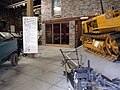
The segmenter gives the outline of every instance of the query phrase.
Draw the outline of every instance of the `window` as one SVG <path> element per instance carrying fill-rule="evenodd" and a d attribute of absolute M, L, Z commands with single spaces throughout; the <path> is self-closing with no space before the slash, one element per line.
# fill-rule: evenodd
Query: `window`
<path fill-rule="evenodd" d="M 52 0 L 52 15 L 55 17 L 60 17 L 61 15 L 61 0 Z"/>
<path fill-rule="evenodd" d="M 69 23 L 67 22 L 60 22 L 62 23 L 58 23 L 46 24 L 46 43 L 49 44 L 64 44 L 68 45 L 69 43 Z"/>

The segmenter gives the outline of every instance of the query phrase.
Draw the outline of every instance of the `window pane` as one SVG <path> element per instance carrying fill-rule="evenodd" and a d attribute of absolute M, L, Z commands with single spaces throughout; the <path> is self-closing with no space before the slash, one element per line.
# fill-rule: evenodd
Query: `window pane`
<path fill-rule="evenodd" d="M 53 28 L 54 32 L 54 44 L 60 44 L 60 24 L 58 23 L 59 24 L 54 24 L 54 30 Z"/>
<path fill-rule="evenodd" d="M 69 44 L 69 24 L 67 23 L 62 23 L 61 25 L 62 29 L 61 27 L 62 33 L 61 34 L 62 40 L 62 44 Z"/>
<path fill-rule="evenodd" d="M 61 14 L 61 0 L 53 0 L 53 6 L 52 10 L 53 16 L 60 16 Z"/>

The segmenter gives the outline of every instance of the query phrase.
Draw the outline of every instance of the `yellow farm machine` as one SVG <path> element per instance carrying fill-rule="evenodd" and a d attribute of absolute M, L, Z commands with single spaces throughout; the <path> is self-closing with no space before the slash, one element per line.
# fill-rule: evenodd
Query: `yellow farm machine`
<path fill-rule="evenodd" d="M 104 57 L 109 60 L 112 61 L 113 61 L 117 60 L 120 55 L 120 10 L 110 10 L 104 14 L 99 15 L 83 22 L 82 25 L 83 30 L 83 34 L 80 39 L 81 39 L 84 49 L 85 48 L 89 51 L 100 56 Z"/>

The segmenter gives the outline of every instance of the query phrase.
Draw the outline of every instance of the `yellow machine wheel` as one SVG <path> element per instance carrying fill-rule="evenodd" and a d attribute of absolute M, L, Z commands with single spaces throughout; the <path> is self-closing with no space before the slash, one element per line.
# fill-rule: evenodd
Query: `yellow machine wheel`
<path fill-rule="evenodd" d="M 112 51 L 111 42 L 111 38 L 108 37 L 106 40 L 106 45 L 107 53 L 111 55 L 112 55 Z"/>
<path fill-rule="evenodd" d="M 110 37 L 109 36 L 106 40 L 106 48 L 109 54 L 112 55 L 113 54 L 118 55 L 119 53 L 119 47 L 115 39 Z"/>

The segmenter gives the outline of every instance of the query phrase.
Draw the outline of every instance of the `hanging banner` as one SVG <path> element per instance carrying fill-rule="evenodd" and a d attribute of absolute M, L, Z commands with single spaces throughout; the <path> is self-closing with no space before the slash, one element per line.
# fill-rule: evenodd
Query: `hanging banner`
<path fill-rule="evenodd" d="M 38 37 L 38 31 L 37 33 L 38 29 L 38 18 L 36 17 L 23 17 L 23 52 L 26 53 L 38 53 L 38 40 L 37 35 Z"/>

